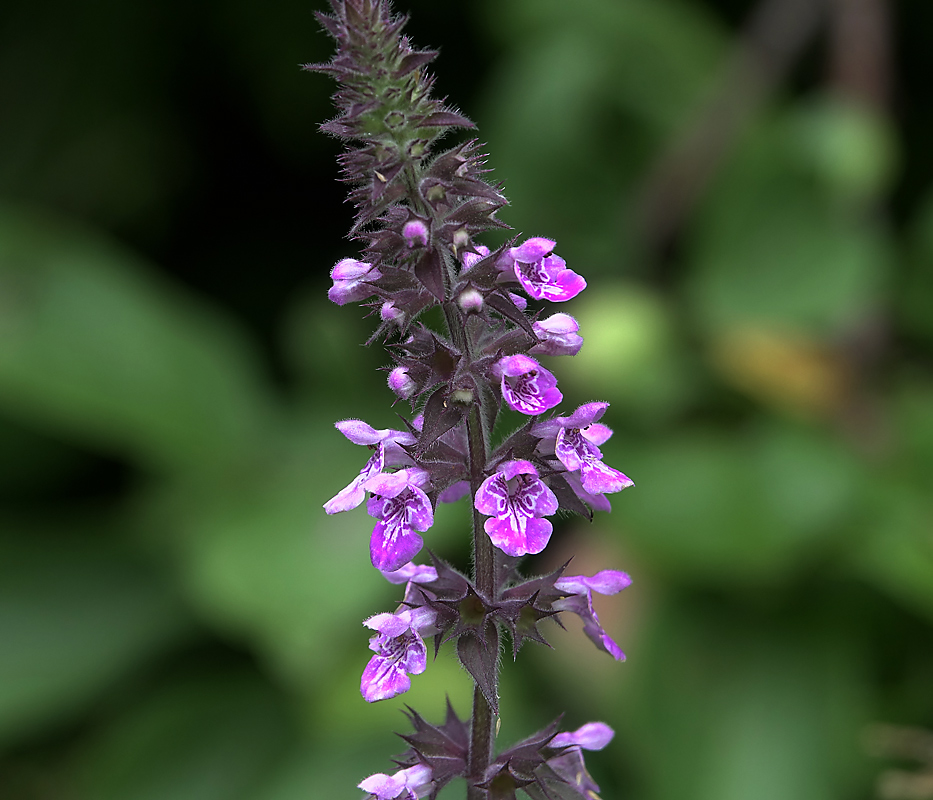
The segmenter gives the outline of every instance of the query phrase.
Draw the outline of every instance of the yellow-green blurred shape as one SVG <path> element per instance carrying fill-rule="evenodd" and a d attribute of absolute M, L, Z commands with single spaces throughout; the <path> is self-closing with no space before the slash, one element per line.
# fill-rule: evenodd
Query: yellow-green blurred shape
<path fill-rule="evenodd" d="M 670 308 L 660 296 L 646 287 L 633 283 L 601 281 L 598 286 L 591 286 L 574 301 L 573 308 L 569 310 L 579 323 L 584 345 L 576 356 L 550 362 L 560 381 L 560 385 L 581 402 L 605 399 L 625 410 L 631 410 L 648 419 L 664 418 L 681 407 L 688 398 L 691 387 L 689 375 L 681 358 Z"/>

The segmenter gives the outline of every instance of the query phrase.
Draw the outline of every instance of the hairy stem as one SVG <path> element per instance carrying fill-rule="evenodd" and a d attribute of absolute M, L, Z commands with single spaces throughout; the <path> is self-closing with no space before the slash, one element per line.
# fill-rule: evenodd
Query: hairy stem
<path fill-rule="evenodd" d="M 475 686 L 474 691 L 468 778 L 468 800 L 482 800 L 486 795 L 485 790 L 476 788 L 475 784 L 483 779 L 492 757 L 495 716 L 479 686 Z M 472 518 L 474 565 L 474 582 L 478 590 L 488 598 L 495 599 L 496 589 L 495 549 L 483 526 L 483 515 L 474 508 Z M 488 444 L 485 439 L 479 406 L 475 405 L 469 414 L 467 423 L 471 468 L 471 495 L 475 497 L 484 476 L 483 472 L 488 454 Z M 498 696 L 498 675 L 493 682 L 493 694 Z"/>
<path fill-rule="evenodd" d="M 479 686 L 475 684 L 467 780 L 468 784 L 467 800 L 484 800 L 487 791 L 476 787 L 476 783 L 482 782 L 492 759 L 495 715 Z M 484 516 L 474 508 L 472 514 L 473 560 L 473 579 L 478 592 L 494 601 L 497 596 L 495 547 L 483 528 Z M 477 392 L 466 421 L 469 447 L 471 496 L 475 497 L 484 479 L 489 452 L 489 444 L 483 424 L 482 392 Z M 452 339 L 461 352 L 461 357 L 473 362 L 473 344 L 456 304 L 448 301 L 445 305 L 445 316 Z M 498 697 L 498 676 L 496 675 L 492 686 L 494 695 Z"/>

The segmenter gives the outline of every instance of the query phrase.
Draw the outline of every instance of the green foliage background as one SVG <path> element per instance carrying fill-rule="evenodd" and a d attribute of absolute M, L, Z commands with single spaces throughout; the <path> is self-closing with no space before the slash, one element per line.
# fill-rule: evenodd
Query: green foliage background
<path fill-rule="evenodd" d="M 886 93 L 833 72 L 842 17 L 822 19 L 782 73 L 747 93 L 748 63 L 735 60 L 753 4 L 736 0 L 597 0 L 446 4 L 412 0 L 410 30 L 419 46 L 441 46 L 437 86 L 475 120 L 512 204 L 501 217 L 524 235 L 547 235 L 591 287 L 566 309 L 578 318 L 587 343 L 578 357 L 553 361 L 567 405 L 609 399 L 607 458 L 637 482 L 591 525 L 567 518 L 536 567 L 546 569 L 575 554 L 573 571 L 626 568 L 635 585 L 598 608 L 630 659 L 619 666 L 591 647 L 574 624 L 551 630 L 555 650 L 525 648 L 503 671 L 503 741 L 525 735 L 566 709 L 568 727 L 603 718 L 620 736 L 589 763 L 606 796 L 650 800 L 817 800 L 869 798 L 883 762 L 865 755 L 864 732 L 873 721 L 933 727 L 933 171 L 928 90 L 933 9 L 923 2 L 890 2 L 889 57 L 861 61 L 891 75 Z M 330 57 L 307 4 L 158 0 L 38 1 L 4 6 L 0 16 L 0 795 L 6 800 L 273 800 L 356 797 L 360 778 L 389 768 L 405 701 L 430 718 L 441 715 L 445 692 L 467 714 L 471 684 L 445 649 L 406 697 L 367 707 L 357 691 L 368 639 L 360 620 L 398 602 L 368 563 L 365 511 L 326 517 L 320 506 L 359 470 L 361 455 L 331 427 L 341 417 L 394 425 L 380 350 L 359 348 L 372 326 L 358 307 L 334 308 L 324 298 L 331 264 L 356 251 L 342 237 L 351 219 L 335 180 L 337 145 L 316 132 L 333 88 L 295 65 Z M 466 565 L 466 509 L 442 508 L 428 546 Z"/>

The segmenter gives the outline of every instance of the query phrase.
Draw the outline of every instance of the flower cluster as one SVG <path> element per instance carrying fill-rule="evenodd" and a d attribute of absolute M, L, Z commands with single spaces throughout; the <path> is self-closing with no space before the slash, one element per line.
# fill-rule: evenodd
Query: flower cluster
<path fill-rule="evenodd" d="M 555 413 L 563 398 L 555 375 L 538 359 L 575 355 L 584 344 L 577 321 L 564 311 L 546 315 L 529 305 L 567 302 L 586 288 L 586 281 L 555 253 L 556 241 L 542 237 L 513 240 L 493 251 L 476 240 L 484 231 L 506 227 L 495 214 L 507 201 L 484 177 L 483 158 L 474 139 L 435 154 L 434 144 L 451 128 L 472 128 L 471 121 L 432 98 L 424 67 L 436 53 L 413 49 L 383 0 L 331 0 L 335 14 L 318 18 L 338 43 L 337 53 L 330 63 L 308 67 L 338 79 L 338 117 L 322 126 L 325 131 L 354 144 L 340 159 L 357 215 L 351 235 L 362 243 L 361 258 L 346 258 L 334 265 L 328 298 L 338 305 L 364 301 L 379 321 L 370 342 L 385 339 L 393 360 L 387 386 L 412 408 L 401 429 L 377 429 L 357 418 L 336 422 L 337 429 L 354 444 L 367 447 L 370 454 L 357 475 L 323 506 L 330 515 L 363 505 L 374 520 L 370 541 L 370 561 L 392 584 L 405 584 L 401 606 L 366 619 L 373 654 L 362 672 L 361 693 L 369 703 L 403 694 L 427 666 L 426 637 L 434 637 L 435 652 L 449 640 L 479 689 L 469 725 L 450 709 L 444 726 L 432 727 L 412 711 L 414 734 L 404 737 L 410 746 L 394 775 L 374 774 L 358 785 L 371 796 L 388 800 L 432 795 L 457 775 L 490 798 L 513 796 L 517 787 L 550 798 L 557 783 L 589 798 L 598 789 L 583 767 L 582 749 L 601 749 L 613 735 L 609 727 L 597 722 L 560 734 L 555 724 L 496 756 L 492 752 L 491 722 L 498 711 L 498 655 L 502 632 L 511 638 L 514 655 L 526 640 L 545 642 L 538 623 L 565 613 L 578 614 L 593 644 L 621 661 L 625 655 L 599 623 L 591 594 L 615 594 L 631 582 L 625 573 L 606 569 L 592 576 L 564 576 L 564 569 L 528 580 L 517 571 L 520 558 L 544 551 L 554 533 L 551 519 L 560 509 L 589 516 L 610 506 L 606 496 L 633 485 L 626 475 L 605 463 L 600 448 L 613 433 L 602 421 L 609 403 L 589 402 L 565 417 Z M 439 504 L 465 498 L 473 505 L 475 572 L 469 578 L 431 553 L 431 564 L 415 564 Z M 526 422 L 502 441 L 494 442 L 495 421 L 503 406 L 519 413 Z M 423 312 L 439 307 L 445 326 L 429 325 Z"/>

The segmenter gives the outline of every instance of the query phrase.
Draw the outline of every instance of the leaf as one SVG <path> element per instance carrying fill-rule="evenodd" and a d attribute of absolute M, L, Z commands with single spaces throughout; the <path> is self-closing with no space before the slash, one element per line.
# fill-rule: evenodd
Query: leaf
<path fill-rule="evenodd" d="M 216 668 L 206 675 L 184 675 L 146 695 L 103 728 L 94 732 L 84 747 L 78 775 L 79 796 L 105 800 L 153 800 L 158 797 L 178 800 L 239 800 L 254 796 L 252 792 L 278 770 L 281 759 L 297 739 L 297 731 L 290 717 L 286 699 L 256 674 L 246 671 Z"/>
<path fill-rule="evenodd" d="M 431 114 L 419 121 L 415 128 L 440 127 L 450 127 L 475 128 L 476 124 L 464 116 L 458 113 L 450 111 L 439 111 Z"/>
<path fill-rule="evenodd" d="M 532 324 L 524 312 L 516 306 L 512 300 L 500 292 L 495 292 L 488 294 L 485 298 L 485 302 L 496 311 L 503 316 L 519 325 L 522 328 L 532 337 L 537 341 Z"/>
<path fill-rule="evenodd" d="M 104 239 L 61 221 L 0 206 L 0 405 L 8 413 L 160 468 L 223 465 L 254 446 L 272 411 L 249 346 L 229 323 L 156 279 L 138 259 Z"/>
<path fill-rule="evenodd" d="M 694 234 L 694 265 L 688 289 L 705 324 L 711 329 L 763 322 L 815 335 L 832 336 L 854 326 L 875 311 L 876 299 L 893 259 L 893 246 L 887 231 L 858 215 L 841 211 L 829 192 L 812 178 L 793 145 L 787 122 L 780 118 L 758 128 L 721 175 L 697 219 Z"/>
<path fill-rule="evenodd" d="M 106 539 L 100 539 L 100 521 L 93 527 L 98 538 L 81 537 L 76 523 L 67 537 L 34 531 L 11 533 L 12 524 L 6 523 L 0 541 L 0 694 L 0 743 L 14 742 L 74 717 L 111 689 L 114 684 L 190 634 L 193 625 L 178 597 L 161 577 L 136 556 Z"/>
<path fill-rule="evenodd" d="M 499 641 L 498 629 L 494 623 L 488 621 L 485 630 L 485 643 L 480 641 L 477 635 L 471 632 L 465 633 L 458 638 L 457 645 L 458 656 L 462 665 L 470 674 L 482 692 L 494 714 L 498 714 L 498 697 L 495 691 Z"/>
<path fill-rule="evenodd" d="M 461 422 L 466 414 L 467 407 L 459 403 L 448 403 L 446 396 L 448 390 L 446 386 L 442 386 L 433 393 L 425 405 L 423 414 L 424 418 L 422 432 L 418 440 L 418 451 L 423 453 L 438 439 Z"/>
<path fill-rule="evenodd" d="M 444 265 L 436 250 L 430 248 L 415 265 L 414 272 L 420 283 L 440 301 L 443 302 L 445 298 L 444 282 L 442 272 Z"/>

